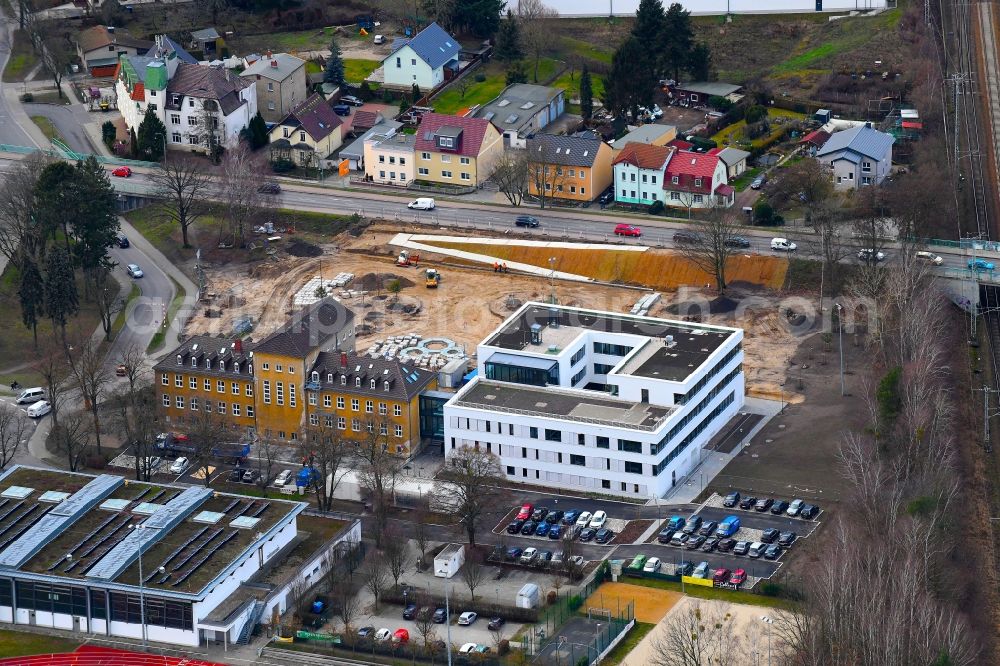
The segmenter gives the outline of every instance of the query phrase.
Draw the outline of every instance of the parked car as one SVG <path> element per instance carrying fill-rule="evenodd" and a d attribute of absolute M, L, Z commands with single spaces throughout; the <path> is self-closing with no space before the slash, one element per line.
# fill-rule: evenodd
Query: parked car
<path fill-rule="evenodd" d="M 743 584 L 746 581 L 747 575 L 744 569 L 741 568 L 734 570 L 729 580 L 729 584 L 738 586 Z"/>
<path fill-rule="evenodd" d="M 777 539 L 779 535 L 779 531 L 773 528 L 769 528 L 762 531 L 761 541 L 768 544 L 773 543 Z"/>
<path fill-rule="evenodd" d="M 696 514 L 692 514 L 687 520 L 681 531 L 687 534 L 692 534 L 698 530 L 702 523 L 702 518 Z"/>
<path fill-rule="evenodd" d="M 718 552 L 727 552 L 732 551 L 736 543 L 736 540 L 731 538 L 724 538 L 719 540 L 717 548 Z"/>
<path fill-rule="evenodd" d="M 699 535 L 693 534 L 688 537 L 685 547 L 690 550 L 695 550 L 701 547 L 707 539 L 706 537 Z"/>
<path fill-rule="evenodd" d="M 128 178 L 133 174 L 129 166 L 121 166 L 116 168 L 112 172 L 112 176 L 119 177 Z"/>
<path fill-rule="evenodd" d="M 792 517 L 798 517 L 804 505 L 804 501 L 800 499 L 793 499 L 786 510 L 786 515 Z"/>
<path fill-rule="evenodd" d="M 699 563 L 691 575 L 695 578 L 699 578 L 703 579 L 708 577 L 709 565 L 707 561 L 702 561 L 704 562 Z"/>
<path fill-rule="evenodd" d="M 686 521 L 684 517 L 679 515 L 675 515 L 670 518 L 667 524 L 667 528 L 674 530 L 680 530 L 684 525 Z"/>
<path fill-rule="evenodd" d="M 747 555 L 751 544 L 747 541 L 738 541 L 735 545 L 733 549 L 733 554 L 743 556 Z"/>
<path fill-rule="evenodd" d="M 551 525 L 548 531 L 548 538 L 555 540 L 561 539 L 563 534 L 563 525 Z"/>
<path fill-rule="evenodd" d="M 573 509 L 566 511 L 561 520 L 562 524 L 566 526 L 571 526 L 575 524 L 580 515 L 580 511 Z"/>
<path fill-rule="evenodd" d="M 686 543 L 688 539 L 688 535 L 681 532 L 675 532 L 670 541 L 670 545 L 679 547 L 683 547 Z"/>
<path fill-rule="evenodd" d="M 936 266 L 939 266 L 943 264 L 943 258 L 939 255 L 926 251 L 919 251 L 915 253 L 916 259 L 930 263 Z"/>
<path fill-rule="evenodd" d="M 525 521 L 518 519 L 508 524 L 506 530 L 508 534 L 518 534 L 523 526 Z"/>
<path fill-rule="evenodd" d="M 501 617 L 497 616 L 492 618 L 491 618 L 488 624 L 488 629 L 492 631 L 500 629 L 505 623 L 505 619 Z"/>
<path fill-rule="evenodd" d="M 27 416 L 31 418 L 39 418 L 51 412 L 52 410 L 51 404 L 46 400 L 40 400 L 32 404 L 25 409 Z"/>
<path fill-rule="evenodd" d="M 799 513 L 799 517 L 805 519 L 810 520 L 816 517 L 819 513 L 819 507 L 814 505 L 804 503 Z"/>
<path fill-rule="evenodd" d="M 538 551 L 535 547 L 530 547 L 525 549 L 519 559 L 520 564 L 530 564 L 534 562 L 538 555 Z"/>
<path fill-rule="evenodd" d="M 282 190 L 280 184 L 274 181 L 268 181 L 261 184 L 258 188 L 258 192 L 263 194 L 276 195 L 280 194 Z"/>
<path fill-rule="evenodd" d="M 730 236 L 724 240 L 724 245 L 728 247 L 745 249 L 751 247 L 751 242 L 747 238 L 740 236 Z"/>
<path fill-rule="evenodd" d="M 488 646 L 480 644 L 477 644 L 475 648 L 471 651 L 476 654 L 486 654 L 490 652 L 491 648 Z"/>
<path fill-rule="evenodd" d="M 704 521 L 698 532 L 700 534 L 707 537 L 712 535 L 716 529 L 719 524 L 715 521 Z"/>
<path fill-rule="evenodd" d="M 752 496 L 747 496 L 740 501 L 739 506 L 740 509 L 751 510 L 757 501 L 757 498 Z"/>
<path fill-rule="evenodd" d="M 649 573 L 654 573 L 659 572 L 662 563 L 660 559 L 656 557 L 650 557 L 646 562 L 643 567 L 643 571 Z"/>
<path fill-rule="evenodd" d="M 408 203 L 407 206 L 409 209 L 422 210 L 433 210 L 436 206 L 434 198 L 420 197 Z"/>
<path fill-rule="evenodd" d="M 474 651 L 478 644 L 470 642 L 462 645 L 459 650 L 459 654 L 469 654 Z"/>
<path fill-rule="evenodd" d="M 790 505 L 788 501 L 784 500 L 779 500 L 774 503 L 770 509 L 770 513 L 774 515 L 782 515 L 787 510 Z"/>
<path fill-rule="evenodd" d="M 521 215 L 516 217 L 515 222 L 515 226 L 519 227 L 538 228 L 540 223 L 539 223 L 538 219 L 532 216 L 525 215 Z"/>
<path fill-rule="evenodd" d="M 418 605 L 413 603 L 408 603 L 404 608 L 402 615 L 403 619 L 408 620 L 413 620 L 416 616 L 419 609 Z"/>
<path fill-rule="evenodd" d="M 520 509 L 516 517 L 517 520 L 525 521 L 529 519 L 533 510 L 533 506 L 530 504 L 523 504 Z"/>
<path fill-rule="evenodd" d="M 873 248 L 863 248 L 857 252 L 858 260 L 865 262 L 881 262 L 885 260 L 886 256 L 884 253 Z"/>
<path fill-rule="evenodd" d="M 594 538 L 596 534 L 596 530 L 588 527 L 581 530 L 579 534 L 578 540 L 582 542 L 589 542 Z"/>
<path fill-rule="evenodd" d="M 228 482 L 232 483 L 237 482 L 241 482 L 243 476 L 244 470 L 238 467 L 231 470 L 228 476 Z"/>
<path fill-rule="evenodd" d="M 706 539 L 704 543 L 701 547 L 701 551 L 706 553 L 714 551 L 717 547 L 719 542 L 719 538 L 715 537 L 711 537 Z"/>
<path fill-rule="evenodd" d="M 535 532 L 536 536 L 544 537 L 548 535 L 549 530 L 551 526 L 549 523 L 543 521 L 538 523 Z"/>
<path fill-rule="evenodd" d="M 553 566 L 560 566 L 565 563 L 565 551 L 557 551 L 553 556 L 552 562 L 551 562 Z"/>
<path fill-rule="evenodd" d="M 444 607 L 439 607 L 434 610 L 434 612 L 432 616 L 432 620 L 434 623 L 441 624 L 445 622 L 447 618 L 447 611 Z"/>
<path fill-rule="evenodd" d="M 783 551 L 782 545 L 777 544 L 770 544 L 764 552 L 764 559 L 770 560 L 774 560 L 778 559 Z"/>
<path fill-rule="evenodd" d="M 570 564 L 577 567 L 581 567 L 585 564 L 586 560 L 580 555 L 575 555 L 570 557 L 567 561 Z"/>
<path fill-rule="evenodd" d="M 244 472 L 243 476 L 241 480 L 244 483 L 256 483 L 260 478 L 260 471 L 252 469 Z"/>
<path fill-rule="evenodd" d="M 127 265 L 126 270 L 127 274 L 134 279 L 142 278 L 144 274 L 141 268 L 138 264 L 132 263 Z"/>
<path fill-rule="evenodd" d="M 551 561 L 553 557 L 552 551 L 548 550 L 544 550 L 539 552 L 538 560 L 538 564 L 543 565 L 548 565 Z"/>
<path fill-rule="evenodd" d="M 332 106 L 332 110 L 338 115 L 343 116 L 349 116 L 351 113 L 351 106 L 347 104 L 337 104 Z"/>
<path fill-rule="evenodd" d="M 666 527 L 661 529 L 657 536 L 657 540 L 659 543 L 666 544 L 670 542 L 676 531 L 669 528 L 670 527 Z"/>
<path fill-rule="evenodd" d="M 406 644 L 409 640 L 409 631 L 404 628 L 398 628 L 394 631 L 391 639 L 393 643 L 402 644 Z"/>
<path fill-rule="evenodd" d="M 762 188 L 766 182 L 767 179 L 765 174 L 760 174 L 752 181 L 750 187 L 754 190 L 758 190 Z"/>
<path fill-rule="evenodd" d="M 631 562 L 627 567 L 628 569 L 633 570 L 641 570 L 643 567 L 648 557 L 643 554 L 637 554 Z"/>
<path fill-rule="evenodd" d="M 545 518 L 548 513 L 548 509 L 544 507 L 536 507 L 531 516 L 531 520 L 535 522 L 541 522 Z"/>
<path fill-rule="evenodd" d="M 717 584 L 722 583 L 726 583 L 730 579 L 731 573 L 729 569 L 723 567 L 716 569 L 713 578 L 713 582 Z"/>
<path fill-rule="evenodd" d="M 529 520 L 523 524 L 521 531 L 521 535 L 533 535 L 538 524 L 533 521 Z"/>
<path fill-rule="evenodd" d="M 293 471 L 289 469 L 285 469 L 280 472 L 277 476 L 274 481 L 274 485 L 278 487 L 283 487 L 289 483 L 293 477 Z"/>
<path fill-rule="evenodd" d="M 797 250 L 797 245 L 786 238 L 777 237 L 772 239 L 770 245 L 772 250 L 790 252 Z"/>
<path fill-rule="evenodd" d="M 392 634 L 392 632 L 387 628 L 380 628 L 374 635 L 374 639 L 379 642 L 383 642 L 389 640 Z"/>
<path fill-rule="evenodd" d="M 988 272 L 993 271 L 995 267 L 994 264 L 985 260 L 976 258 L 978 259 L 970 259 L 967 264 L 968 269 L 978 272 Z"/>
<path fill-rule="evenodd" d="M 758 499 L 754 506 L 754 510 L 758 512 L 766 512 L 773 504 L 774 500 L 770 498 L 762 498 Z"/>
<path fill-rule="evenodd" d="M 548 513 L 545 518 L 545 522 L 549 523 L 551 525 L 555 525 L 559 523 L 562 519 L 564 512 L 560 510 L 555 510 Z"/>
<path fill-rule="evenodd" d="M 628 224 L 617 224 L 614 230 L 614 234 L 618 236 L 629 237 L 641 237 L 641 229 L 635 226 Z"/>
<path fill-rule="evenodd" d="M 605 524 L 607 521 L 607 515 L 605 511 L 596 511 L 593 515 L 588 525 L 588 527 L 595 529 L 600 529 L 605 526 Z"/>
<path fill-rule="evenodd" d="M 183 456 L 176 458 L 169 468 L 169 471 L 174 474 L 179 474 L 186 470 L 189 465 L 189 461 L 187 457 Z"/>
<path fill-rule="evenodd" d="M 506 552 L 507 559 L 512 560 L 516 560 L 520 558 L 523 552 L 523 549 L 516 547 L 512 547 Z"/>
<path fill-rule="evenodd" d="M 694 564 L 688 561 L 681 561 L 675 568 L 675 575 L 690 575 L 693 570 Z"/>
<path fill-rule="evenodd" d="M 576 522 L 576 526 L 584 528 L 588 526 L 593 515 L 589 512 L 584 510 L 579 516 Z"/>
<path fill-rule="evenodd" d="M 741 494 L 737 491 L 733 491 L 728 494 L 725 498 L 723 502 L 723 506 L 727 508 L 732 508 L 737 506 L 740 502 L 741 498 Z"/>
<path fill-rule="evenodd" d="M 718 525 L 715 531 L 715 536 L 720 538 L 731 537 L 739 531 L 741 525 L 740 520 L 737 516 L 730 515 L 724 518 Z"/>
<path fill-rule="evenodd" d="M 339 102 L 353 106 L 364 106 L 364 101 L 357 97 L 352 95 L 344 95 L 340 97 Z"/>
<path fill-rule="evenodd" d="M 768 544 L 761 542 L 753 542 L 750 546 L 747 555 L 752 558 L 757 558 L 761 557 L 764 553 L 766 549 Z"/>
<path fill-rule="evenodd" d="M 797 536 L 795 532 L 785 531 L 780 533 L 777 539 L 776 543 L 786 548 L 792 544 L 796 540 Z"/>
<path fill-rule="evenodd" d="M 595 542 L 601 544 L 607 543 L 614 538 L 615 534 L 613 531 L 607 528 L 602 528 L 596 532 L 595 537 Z"/>
<path fill-rule="evenodd" d="M 702 241 L 701 235 L 694 232 L 686 231 L 679 231 L 673 234 L 673 240 L 675 244 L 696 244 Z"/>
<path fill-rule="evenodd" d="M 461 626 L 467 626 L 472 625 L 476 621 L 478 616 L 476 612 L 470 611 L 466 611 L 459 616 L 458 623 Z"/>
<path fill-rule="evenodd" d="M 119 248 L 130 248 L 130 242 L 127 236 L 121 232 L 116 235 L 116 243 Z"/>

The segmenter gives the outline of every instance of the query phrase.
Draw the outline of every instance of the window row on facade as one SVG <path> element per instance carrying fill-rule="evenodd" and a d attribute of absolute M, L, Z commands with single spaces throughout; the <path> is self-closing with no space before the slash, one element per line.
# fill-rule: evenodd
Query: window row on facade
<path fill-rule="evenodd" d="M 253 386 L 252 382 L 239 382 L 235 381 L 229 382 L 225 380 L 214 380 L 207 378 L 203 378 L 199 385 L 199 378 L 194 376 L 188 376 L 187 387 L 190 390 L 198 390 L 200 385 L 202 389 L 207 392 L 212 392 L 214 387 L 214 391 L 218 393 L 225 393 L 233 395 L 240 395 L 241 391 L 245 396 L 253 397 Z M 175 374 L 173 386 L 177 388 L 184 388 L 185 384 L 183 375 Z M 161 373 L 161 385 L 169 386 L 170 384 L 168 373 Z"/>
<path fill-rule="evenodd" d="M 174 395 L 163 393 L 161 397 L 163 407 L 168 408 L 173 407 L 179 410 L 187 410 L 195 412 L 201 411 L 223 415 L 230 414 L 237 417 L 244 416 L 248 418 L 254 418 L 255 414 L 253 405 L 242 405 L 236 402 L 230 403 L 223 401 L 213 401 L 207 398 L 202 400 L 197 397 L 189 397 L 181 395 Z"/>

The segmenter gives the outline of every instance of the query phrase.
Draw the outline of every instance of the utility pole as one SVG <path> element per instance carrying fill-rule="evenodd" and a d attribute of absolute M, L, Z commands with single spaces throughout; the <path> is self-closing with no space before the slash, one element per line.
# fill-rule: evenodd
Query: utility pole
<path fill-rule="evenodd" d="M 835 304 L 838 316 L 837 319 L 839 343 L 840 371 L 841 395 L 846 396 L 844 370 L 844 355 L 842 335 L 843 331 L 842 313 L 843 309 L 840 303 Z"/>

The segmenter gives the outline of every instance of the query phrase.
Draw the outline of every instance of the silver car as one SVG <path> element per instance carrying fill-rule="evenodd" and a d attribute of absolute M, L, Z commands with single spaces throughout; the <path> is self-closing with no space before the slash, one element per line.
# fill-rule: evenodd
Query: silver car
<path fill-rule="evenodd" d="M 142 278 L 144 274 L 141 268 L 138 264 L 131 263 L 127 265 L 126 270 L 127 274 L 134 279 Z"/>

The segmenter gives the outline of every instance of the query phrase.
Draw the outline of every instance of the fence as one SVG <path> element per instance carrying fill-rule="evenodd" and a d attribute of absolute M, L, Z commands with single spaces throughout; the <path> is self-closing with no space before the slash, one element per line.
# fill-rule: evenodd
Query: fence
<path fill-rule="evenodd" d="M 159 167 L 160 163 L 137 160 L 133 160 L 116 157 L 107 157 L 102 155 L 74 152 L 62 143 L 63 149 L 44 149 L 6 144 L 0 144 L 0 152 L 29 155 L 37 152 L 58 159 L 85 160 L 90 157 L 94 157 L 100 164 L 121 165 L 136 167 Z"/>
<path fill-rule="evenodd" d="M 943 247 L 973 251 L 977 251 L 1000 252 L 1000 242 L 994 241 L 988 241 L 972 238 L 968 238 L 957 240 L 952 240 L 908 237 L 900 240 L 905 243 L 917 245 Z"/>

